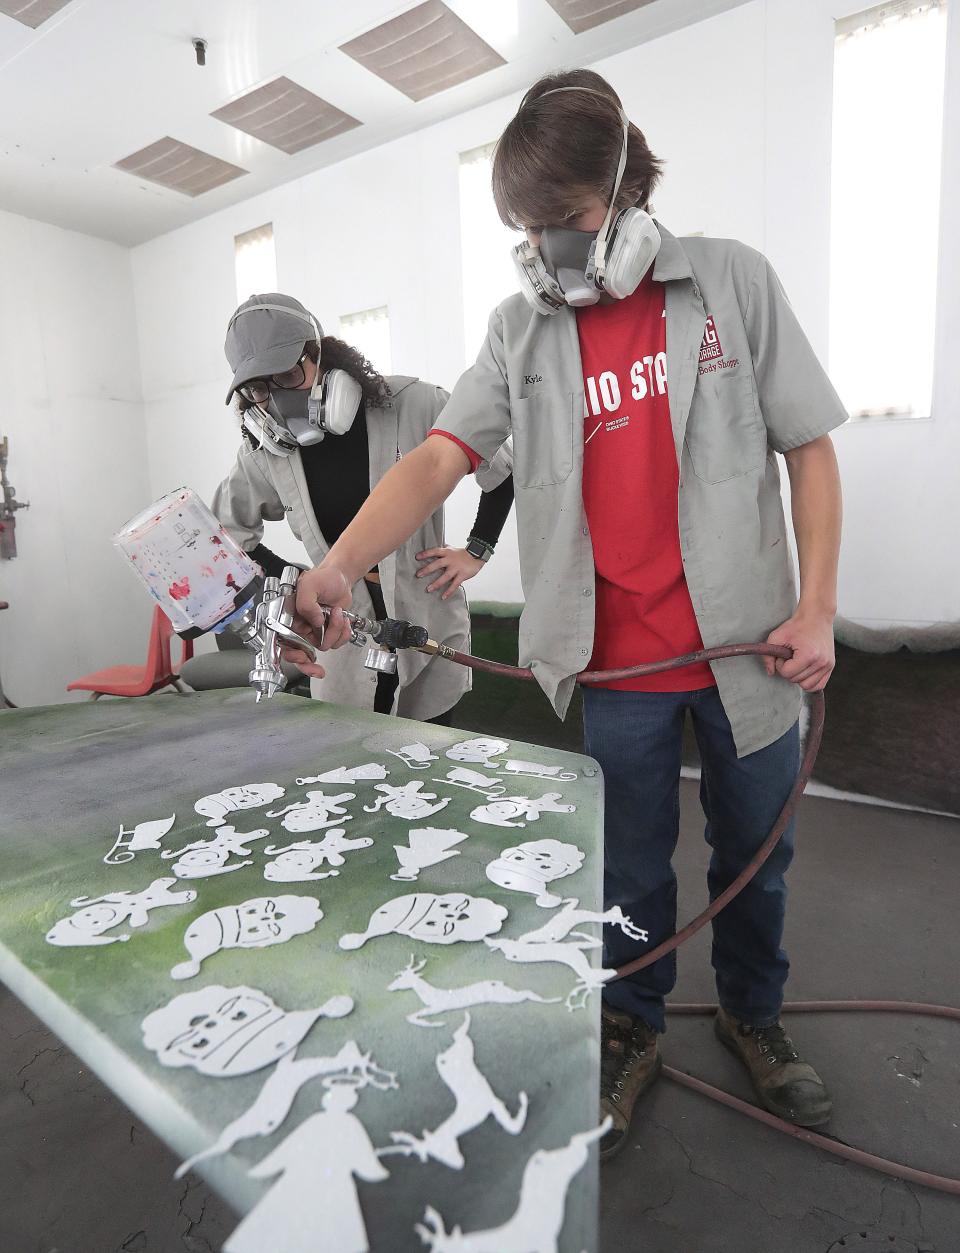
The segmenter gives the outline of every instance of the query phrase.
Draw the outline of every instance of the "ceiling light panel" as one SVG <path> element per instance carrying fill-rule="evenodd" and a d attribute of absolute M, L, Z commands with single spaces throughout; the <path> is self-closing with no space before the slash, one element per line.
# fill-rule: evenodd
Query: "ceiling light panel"
<path fill-rule="evenodd" d="M 4 14 L 31 28 L 35 29 L 66 6 L 71 0 L 0 0 L 0 14 Z"/>
<path fill-rule="evenodd" d="M 360 121 L 285 77 L 280 77 L 213 112 L 212 116 L 289 154 L 293 154 L 361 125 Z"/>
<path fill-rule="evenodd" d="M 147 180 L 191 197 L 196 197 L 249 172 L 168 136 L 115 163 L 115 167 Z"/>
<path fill-rule="evenodd" d="M 416 102 L 504 64 L 505 60 L 440 0 L 426 0 L 426 2 L 342 45 L 340 50 Z"/>
<path fill-rule="evenodd" d="M 654 0 L 546 0 L 550 5 L 574 32 L 578 34 L 652 3 Z"/>

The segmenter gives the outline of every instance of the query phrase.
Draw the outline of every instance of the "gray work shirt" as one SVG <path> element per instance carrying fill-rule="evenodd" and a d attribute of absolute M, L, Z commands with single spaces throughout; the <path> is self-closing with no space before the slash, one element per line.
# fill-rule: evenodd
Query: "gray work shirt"
<path fill-rule="evenodd" d="M 299 451 L 286 458 L 262 449 L 254 450 L 244 441 L 233 468 L 214 493 L 212 508 L 219 521 L 246 551 L 255 547 L 262 540 L 264 520 L 286 520 L 314 563 L 319 565 L 329 550 L 312 507 Z M 443 509 L 436 511 L 409 540 L 379 563 L 381 588 L 388 615 L 426 626 L 431 637 L 458 650 L 470 651 L 470 628 L 466 597 L 461 587 L 447 600 L 426 591 L 427 581 L 416 579 L 416 552 L 445 544 Z M 366 407 L 371 489 L 402 456 L 423 442 L 449 397 L 446 391 L 404 375 L 387 378 L 393 402 L 387 407 Z M 449 710 L 470 687 L 470 671 L 444 660 L 408 650 L 398 653 L 400 687 L 394 709 L 399 716 L 425 720 Z M 318 698 L 373 709 L 378 676 L 363 666 L 366 649 L 349 645 L 323 655 L 325 678 L 311 681 L 312 694 Z M 476 475 L 482 487 L 489 490 L 510 474 L 507 450 Z M 353 589 L 353 609 L 367 617 L 375 614 L 366 583 L 361 579 Z"/>
<path fill-rule="evenodd" d="M 804 334 L 768 261 L 755 250 L 732 240 L 674 237 L 658 223 L 662 240 L 652 277 L 665 285 L 666 345 L 669 403 L 679 469 L 678 518 L 683 567 L 704 646 L 761 641 L 795 612 L 796 594 L 775 455 L 808 443 L 845 422 L 846 412 Z M 488 462 L 511 433 L 522 585 L 526 601 L 520 624 L 520 663 L 530 666 L 560 717 L 566 713 L 577 673 L 585 668 L 593 651 L 595 574 L 591 541 L 582 498 L 584 391 L 575 311 L 567 307 L 551 317 L 534 312 L 520 293 L 495 308 L 477 363 L 460 378 L 438 423 Z M 785 733 L 798 718 L 801 690 L 779 677 L 768 677 L 759 657 L 717 661 L 712 667 L 740 757 L 765 747 Z"/>

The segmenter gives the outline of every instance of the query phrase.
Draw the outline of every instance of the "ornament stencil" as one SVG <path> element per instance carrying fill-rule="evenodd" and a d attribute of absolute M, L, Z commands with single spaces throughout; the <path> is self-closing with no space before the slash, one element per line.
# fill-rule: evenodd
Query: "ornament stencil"
<path fill-rule="evenodd" d="M 264 868 L 264 878 L 271 882 L 303 882 L 335 877 L 339 874 L 339 867 L 345 864 L 344 852 L 372 847 L 374 842 L 372 838 L 347 839 L 343 828 L 336 828 L 327 831 L 323 839 L 316 842 L 302 841 L 279 848 L 271 845 L 264 848 L 265 855 L 275 857 Z M 324 871 L 316 870 L 321 865 L 329 865 L 331 869 Z"/>
<path fill-rule="evenodd" d="M 422 1002 L 421 1008 L 407 1015 L 407 1022 L 424 1027 L 440 1027 L 442 1023 L 427 1021 L 434 1016 L 483 1004 L 515 1004 L 527 1002 L 546 1004 L 559 1002 L 560 998 L 545 998 L 532 991 L 514 989 L 498 980 L 489 980 L 451 989 L 437 988 L 428 983 L 421 973 L 426 965 L 425 961 L 418 962 L 412 956 L 407 967 L 396 975 L 388 987 L 388 991 L 412 991 Z"/>
<path fill-rule="evenodd" d="M 199 916 L 186 931 L 183 941 L 192 959 L 175 967 L 170 972 L 172 978 L 180 980 L 199 974 L 203 960 L 224 949 L 244 949 L 268 947 L 283 942 L 312 930 L 324 915 L 315 897 L 287 895 L 274 897 L 254 898 L 237 905 L 212 910 Z"/>
<path fill-rule="evenodd" d="M 77 912 L 57 922 L 47 933 L 45 938 L 51 945 L 67 947 L 100 946 L 130 939 L 128 933 L 112 936 L 104 935 L 106 931 L 127 922 L 132 929 L 143 927 L 149 920 L 149 910 L 159 907 L 190 904 L 196 899 L 197 893 L 191 890 L 172 892 L 171 887 L 177 882 L 174 877 L 156 879 L 145 889 L 139 892 L 119 891 L 92 898 L 80 897 L 69 902 Z"/>
<path fill-rule="evenodd" d="M 416 893 L 395 898 L 387 902 L 372 914 L 366 932 L 341 936 L 338 947 L 348 950 L 358 949 L 372 938 L 393 934 L 408 936 L 426 942 L 446 945 L 461 941 L 476 941 L 499 931 L 509 911 L 494 901 L 457 892 L 440 895 L 429 893 Z"/>
<path fill-rule="evenodd" d="M 246 1074 L 275 1063 L 295 1049 L 320 1017 L 340 1018 L 351 1012 L 355 1004 L 350 996 L 334 996 L 318 1008 L 296 1011 L 283 1010 L 263 991 L 243 986 L 227 987 L 212 984 L 195 991 L 180 994 L 144 1018 L 141 1026 L 144 1046 L 154 1052 L 162 1065 L 173 1068 L 189 1067 L 209 1077 L 230 1077 Z"/>
<path fill-rule="evenodd" d="M 495 1094 L 488 1081 L 476 1064 L 474 1045 L 469 1033 L 470 1015 L 466 1014 L 460 1027 L 455 1031 L 451 1046 L 436 1056 L 435 1065 L 441 1079 L 455 1098 L 455 1110 L 433 1131 L 425 1130 L 419 1138 L 406 1132 L 390 1132 L 395 1145 L 379 1150 L 380 1157 L 393 1153 L 416 1156 L 422 1163 L 432 1159 L 455 1169 L 463 1169 L 464 1160 L 459 1143 L 460 1138 L 493 1117 L 503 1131 L 511 1135 L 518 1135 L 525 1125 L 529 1099 L 524 1091 L 519 1093 L 517 1113 L 511 1114 L 504 1102 Z"/>

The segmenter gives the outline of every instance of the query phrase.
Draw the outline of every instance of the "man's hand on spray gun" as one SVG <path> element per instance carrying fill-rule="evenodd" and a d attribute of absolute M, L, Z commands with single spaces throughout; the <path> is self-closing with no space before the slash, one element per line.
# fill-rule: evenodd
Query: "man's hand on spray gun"
<path fill-rule="evenodd" d="M 352 602 L 350 583 L 342 570 L 333 565 L 322 565 L 302 573 L 298 580 L 294 629 L 322 652 L 339 647 L 351 639 L 352 629 L 342 611 L 349 608 Z M 324 677 L 325 670 L 300 649 L 284 643 L 282 650 L 284 658 L 293 663 L 307 675 L 318 678 Z M 331 612 L 327 616 L 321 606 L 331 606 Z"/>

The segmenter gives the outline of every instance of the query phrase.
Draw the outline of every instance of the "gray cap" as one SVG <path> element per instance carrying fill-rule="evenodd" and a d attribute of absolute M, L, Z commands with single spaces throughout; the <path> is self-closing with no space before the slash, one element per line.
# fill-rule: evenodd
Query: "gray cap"
<path fill-rule="evenodd" d="M 278 292 L 250 296 L 236 311 L 229 322 L 223 351 L 234 374 L 225 402 L 230 402 L 236 389 L 249 380 L 262 378 L 291 369 L 300 360 L 306 340 L 322 338 L 323 332 L 319 323 L 298 300 Z"/>

